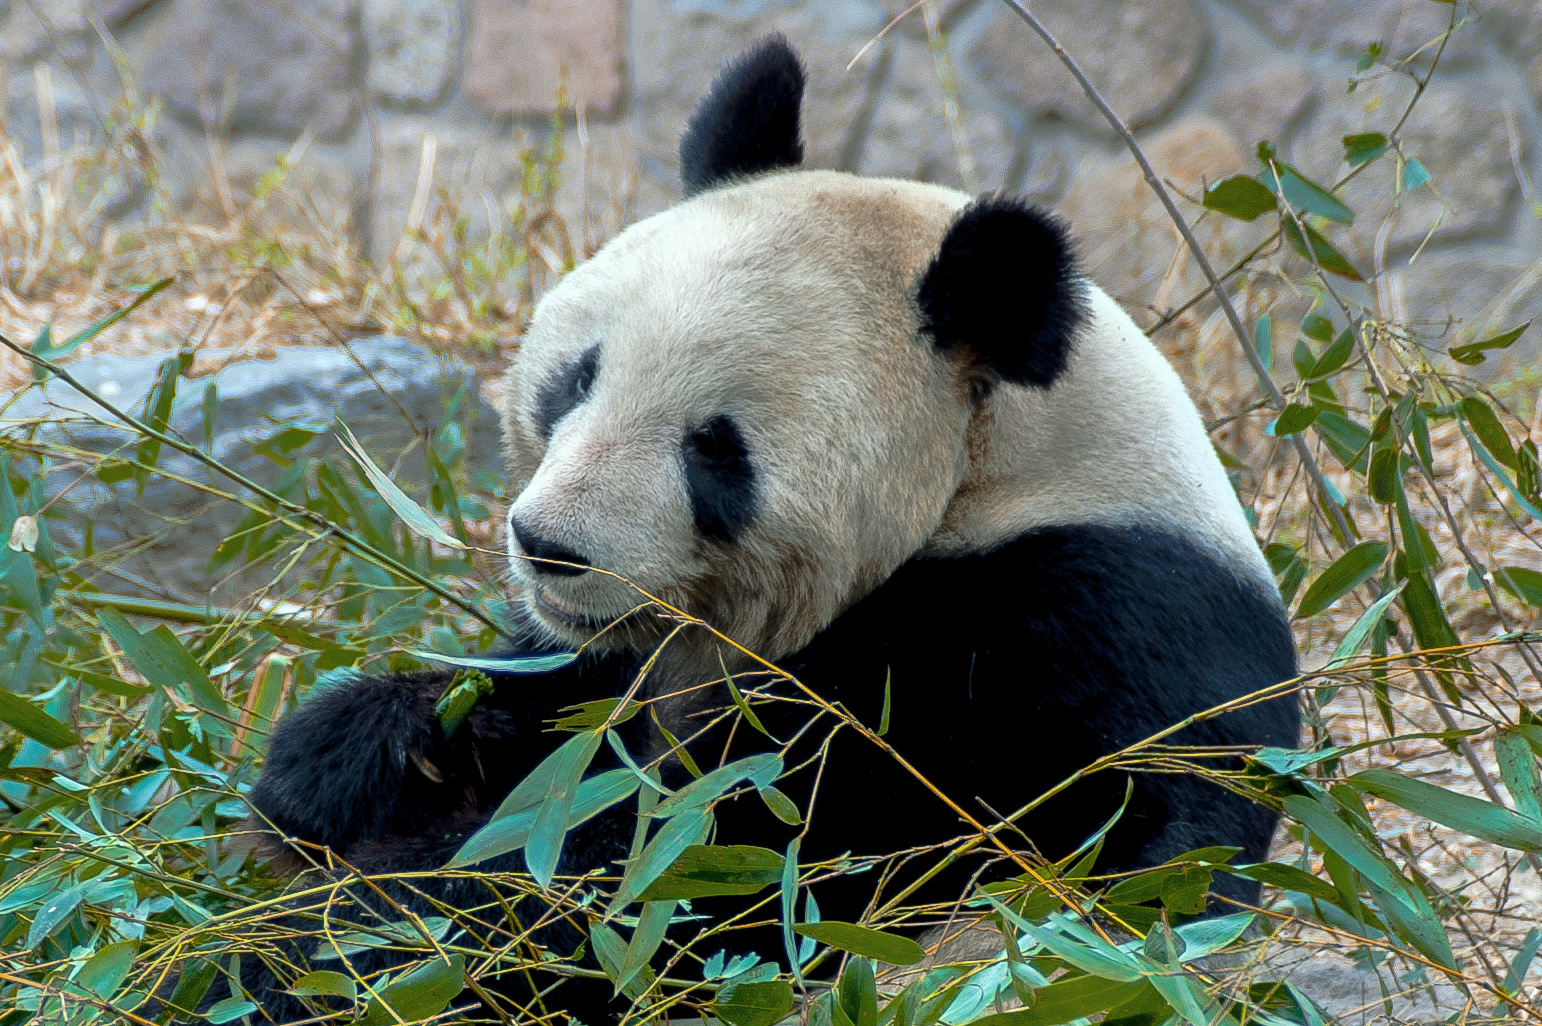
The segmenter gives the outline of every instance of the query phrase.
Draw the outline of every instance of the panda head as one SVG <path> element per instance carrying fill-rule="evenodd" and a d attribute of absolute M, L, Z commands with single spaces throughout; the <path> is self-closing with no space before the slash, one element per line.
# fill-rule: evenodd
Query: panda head
<path fill-rule="evenodd" d="M 986 549 L 1025 525 L 1013 516 L 1050 485 L 1028 480 L 1015 454 L 994 441 L 1002 431 L 1044 440 L 1043 423 L 1068 416 L 1051 406 L 1090 322 L 1100 296 L 1077 272 L 1065 229 L 1049 214 L 1010 198 L 971 199 L 939 186 L 802 169 L 798 117 L 804 78 L 797 56 L 778 36 L 727 65 L 695 112 L 680 146 L 686 201 L 630 227 L 544 297 L 511 368 L 504 419 L 515 497 L 509 515 L 510 565 L 532 619 L 563 643 L 650 648 L 671 624 L 647 604 L 649 595 L 701 619 L 772 660 L 796 649 L 917 553 Z"/>

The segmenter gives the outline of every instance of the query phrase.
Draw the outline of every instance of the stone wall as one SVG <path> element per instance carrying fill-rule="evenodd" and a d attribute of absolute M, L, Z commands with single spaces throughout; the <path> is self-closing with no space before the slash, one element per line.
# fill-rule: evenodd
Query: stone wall
<path fill-rule="evenodd" d="M 1197 282 L 1175 258 L 1176 240 L 1118 144 L 1057 60 L 996 0 L 936 0 L 933 44 L 918 12 L 864 51 L 903 0 L 66 0 L 0 0 L 0 54 L 9 131 L 34 159 L 43 151 L 38 85 L 50 84 L 52 115 L 66 139 L 93 131 L 125 78 L 168 105 L 158 130 L 175 201 L 193 204 L 211 188 L 211 152 L 234 183 L 253 179 L 304 132 L 309 183 L 347 210 L 374 255 L 390 253 L 406 220 L 431 136 L 436 184 L 495 201 L 520 182 L 522 144 L 548 134 L 561 95 L 566 98 L 563 209 L 595 244 L 624 222 L 665 207 L 677 196 L 675 146 L 683 121 L 720 61 L 763 32 L 782 30 L 801 48 L 812 75 L 805 129 L 812 163 L 872 173 L 923 177 L 974 189 L 1010 189 L 1059 206 L 1072 217 L 1094 275 L 1135 309 L 1170 306 Z M 1216 177 L 1253 168 L 1252 147 L 1265 134 L 1308 173 L 1330 178 L 1341 171 L 1339 138 L 1348 132 L 1387 127 L 1413 86 L 1392 75 L 1345 93 L 1355 58 L 1375 38 L 1393 55 L 1408 54 L 1439 33 L 1452 7 L 1427 0 L 1043 0 L 1034 6 L 1147 143 L 1161 170 L 1191 196 Z M 1344 244 L 1364 268 L 1381 218 L 1389 274 L 1380 297 L 1416 318 L 1467 317 L 1467 330 L 1524 319 L 1542 307 L 1542 209 L 1532 183 L 1542 181 L 1542 5 L 1533 0 L 1493 0 L 1457 9 L 1472 20 L 1444 51 L 1441 73 L 1406 129 L 1407 152 L 1429 167 L 1435 183 L 1388 209 L 1389 161 L 1374 166 L 1346 194 L 1363 218 Z M 1233 224 L 1207 229 L 1221 256 L 1255 238 Z M 1413 265 L 1406 264 L 1439 213 L 1442 225 Z"/>

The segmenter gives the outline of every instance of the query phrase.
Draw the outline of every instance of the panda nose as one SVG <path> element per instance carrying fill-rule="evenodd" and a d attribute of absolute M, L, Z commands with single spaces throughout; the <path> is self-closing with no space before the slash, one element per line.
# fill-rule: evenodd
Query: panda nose
<path fill-rule="evenodd" d="M 556 576 L 578 576 L 588 571 L 583 565 L 588 563 L 587 558 L 541 536 L 528 529 L 517 520 L 510 518 L 510 524 L 521 554 L 534 560 L 529 565 L 538 573 Z M 579 566 L 565 566 L 560 563 L 582 564 Z M 556 563 L 538 562 L 542 560 L 550 560 Z"/>

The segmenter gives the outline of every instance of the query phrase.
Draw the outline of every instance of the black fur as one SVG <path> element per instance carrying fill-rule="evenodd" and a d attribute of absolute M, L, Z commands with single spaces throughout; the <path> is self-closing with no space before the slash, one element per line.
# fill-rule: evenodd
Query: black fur
<path fill-rule="evenodd" d="M 968 352 L 988 373 L 1020 385 L 1050 387 L 1066 366 L 1075 335 L 1086 319 L 1085 285 L 1078 271 L 1066 227 L 1053 215 L 1020 199 L 997 196 L 980 198 L 963 209 L 950 227 L 922 280 L 917 296 L 924 327 L 942 350 Z"/>
<path fill-rule="evenodd" d="M 682 448 L 686 482 L 696 527 L 704 537 L 726 543 L 732 543 L 753 518 L 756 511 L 756 472 L 742 434 L 732 418 L 721 414 L 686 436 Z"/>
<path fill-rule="evenodd" d="M 535 405 L 537 427 L 542 437 L 549 439 L 557 423 L 587 398 L 599 369 L 599 346 L 593 346 L 582 354 L 579 358 L 561 369 L 542 385 L 538 392 Z"/>
<path fill-rule="evenodd" d="M 1236 576 L 1195 544 L 1151 529 L 1082 526 L 1041 529 L 988 553 L 949 559 L 913 559 L 781 666 L 828 699 L 875 725 L 891 679 L 891 745 L 945 793 L 982 821 L 1012 811 L 1104 754 L 1119 750 L 1197 712 L 1295 675 L 1294 646 L 1276 597 Z M 315 696 L 279 724 L 252 803 L 288 834 L 332 846 L 366 872 L 434 869 L 563 736 L 540 731 L 557 706 L 622 693 L 637 669 L 636 656 L 612 654 L 539 677 L 504 677 L 454 736 L 445 740 L 431 708 L 450 673 L 352 681 Z M 835 737 L 803 851 L 805 859 L 884 853 L 942 841 L 969 831 L 951 810 L 878 749 L 849 731 Z M 1140 868 L 1212 843 L 1240 845 L 1245 862 L 1264 859 L 1277 816 L 1193 775 L 1138 773 L 1129 807 L 1108 837 L 1097 869 L 1107 872 Z M 1071 851 L 1118 809 L 1127 784 L 1124 772 L 1106 771 L 1080 782 L 1020 822 L 1039 851 L 1053 859 Z M 1193 726 L 1167 740 L 1174 745 L 1295 745 L 1300 717 L 1288 697 Z M 571 837 L 562 866 L 576 872 L 623 858 L 634 820 L 628 803 Z M 749 796 L 719 804 L 717 843 L 752 843 L 782 850 L 794 832 Z M 873 890 L 876 873 L 816 883 L 814 890 L 827 919 L 856 919 Z M 607 1013 L 610 988 L 564 985 L 558 1003 L 593 1025 Z M 759 706 L 760 719 L 778 737 L 792 737 L 808 707 L 772 703 Z M 917 896 L 921 901 L 955 898 L 977 863 L 961 865 Z M 740 933 L 743 945 L 773 959 L 781 953 L 779 929 Z M 811 766 L 777 783 L 806 810 L 814 774 Z M 1256 903 L 1258 885 L 1218 874 L 1214 892 Z M 455 891 L 465 885 L 448 879 L 418 883 L 447 903 L 487 899 Z M 622 724 L 632 752 L 646 750 L 647 716 Z M 742 729 L 730 757 L 766 748 L 761 735 Z M 786 766 L 798 765 L 824 735 L 815 730 L 787 755 Z M 563 925 L 544 942 L 571 951 L 576 928 Z M 702 756 L 717 757 L 724 739 L 710 735 L 697 742 Z M 426 757 L 443 782 L 429 781 L 411 755 Z M 603 746 L 591 773 L 613 765 Z M 402 898 L 426 914 L 421 898 Z"/>
<path fill-rule="evenodd" d="M 691 116 L 679 147 L 682 184 L 686 197 L 735 179 L 800 164 L 804 156 L 800 131 L 800 107 L 806 79 L 802 63 L 784 36 L 777 34 L 763 39 L 724 66 Z"/>

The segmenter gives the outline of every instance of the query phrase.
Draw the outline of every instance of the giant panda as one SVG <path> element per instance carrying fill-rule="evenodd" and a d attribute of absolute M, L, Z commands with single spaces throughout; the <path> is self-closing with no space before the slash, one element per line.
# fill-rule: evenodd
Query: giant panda
<path fill-rule="evenodd" d="M 756 706 L 767 732 L 790 745 L 780 787 L 808 816 L 804 860 L 916 850 L 974 832 L 960 812 L 989 824 L 1092 762 L 1193 715 L 1296 675 L 1293 641 L 1272 577 L 1181 380 L 1120 307 L 1077 268 L 1068 229 L 1050 213 L 1007 195 L 973 198 L 937 185 L 804 168 L 798 127 L 805 73 L 787 41 L 772 36 L 725 66 L 694 113 L 680 145 L 685 200 L 628 228 L 543 297 L 509 371 L 503 415 L 509 482 L 508 557 L 528 653 L 581 648 L 577 663 L 539 676 L 505 676 L 449 739 L 433 713 L 450 673 L 359 677 L 314 694 L 277 726 L 251 805 L 284 836 L 328 848 L 360 871 L 430 870 L 444 863 L 516 783 L 568 736 L 548 731 L 559 707 L 623 693 L 651 659 L 642 694 L 654 707 L 623 725 L 633 753 L 655 759 L 728 702 L 724 672 L 764 695 L 802 696 L 768 663 L 869 726 L 888 718 L 884 740 L 904 763 L 852 730 L 837 731 L 819 763 L 827 728 L 797 734 L 810 706 L 769 700 Z M 1058 860 L 1124 808 L 1101 844 L 1100 872 L 1134 870 L 1207 845 L 1236 845 L 1247 862 L 1265 857 L 1277 814 L 1194 774 L 1094 773 L 1019 821 L 1014 844 Z M 1299 713 L 1289 696 L 1193 724 L 1169 743 L 1229 749 L 1296 743 Z M 558 872 L 579 873 L 625 858 L 636 820 L 627 806 L 588 822 L 570 837 Z M 717 841 L 783 849 L 796 832 L 751 796 L 718 804 Z M 813 885 L 827 918 L 856 920 L 873 892 L 877 874 Z M 703 763 L 768 748 L 765 736 L 710 730 L 686 746 Z M 1253 903 L 1257 885 L 1217 876 L 1213 893 Z M 466 883 L 421 881 L 443 901 L 473 900 Z M 667 782 L 687 779 L 677 755 L 663 761 Z M 571 998 L 591 1026 L 604 1009 Z M 674 611 L 710 623 L 735 646 Z"/>

